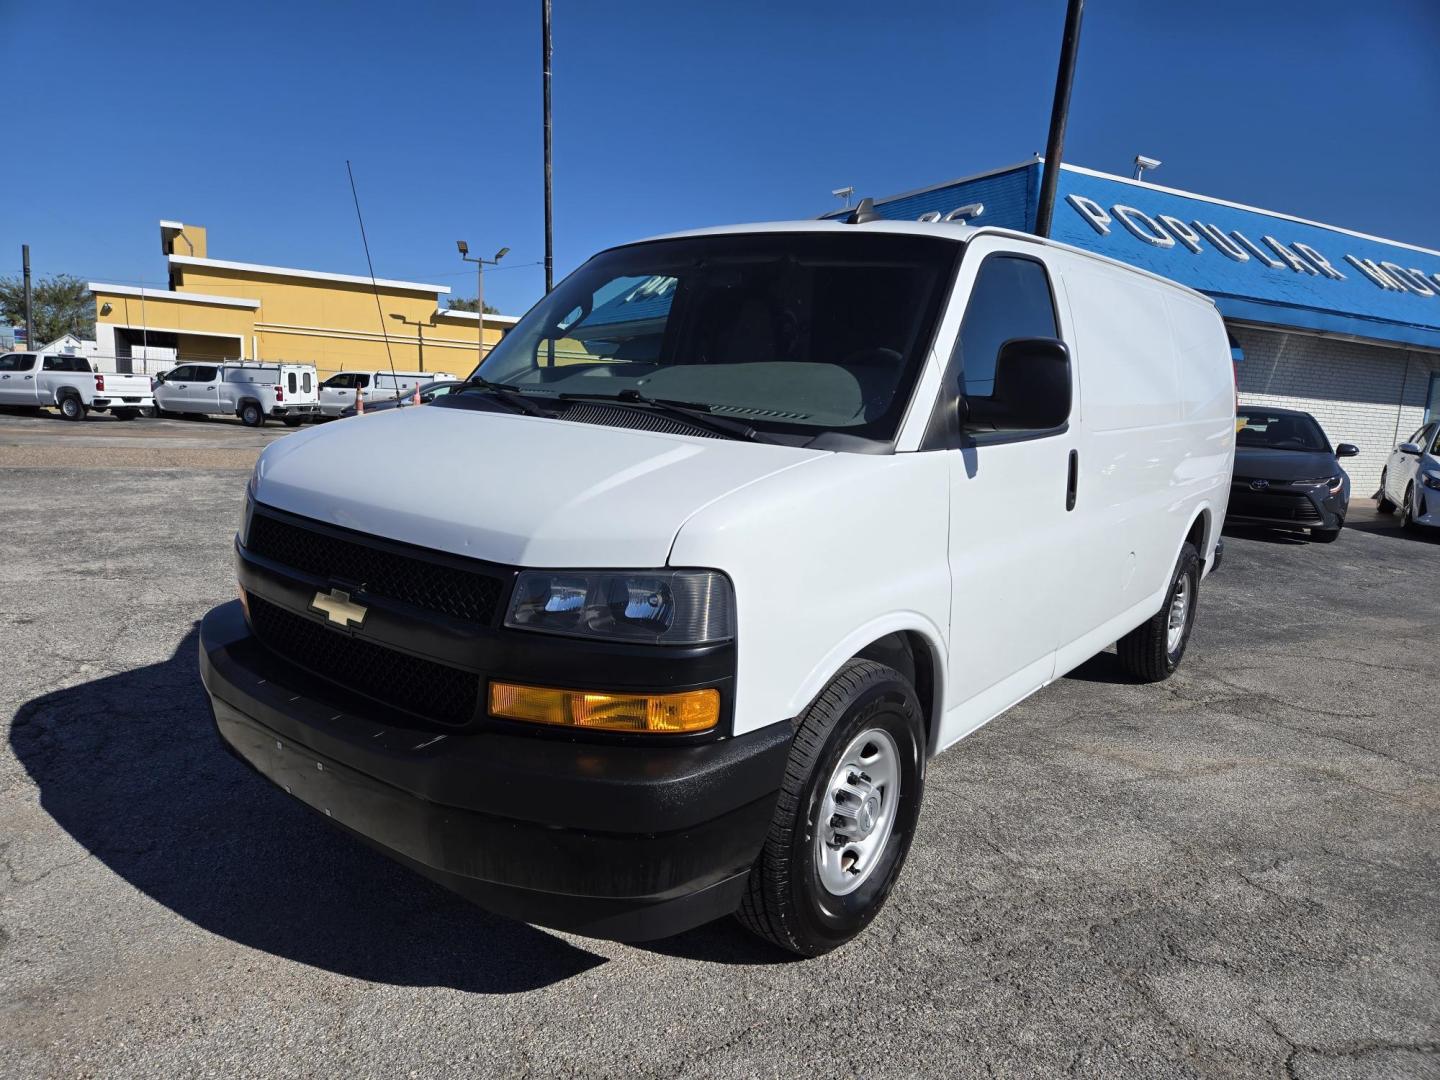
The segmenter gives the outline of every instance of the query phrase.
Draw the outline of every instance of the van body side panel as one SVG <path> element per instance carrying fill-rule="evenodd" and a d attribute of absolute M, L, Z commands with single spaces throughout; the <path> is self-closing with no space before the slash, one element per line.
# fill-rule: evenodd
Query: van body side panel
<path fill-rule="evenodd" d="M 1233 389 L 1230 385 L 1228 346 L 1218 312 L 1184 291 L 1082 257 L 1063 255 L 1063 276 L 1074 332 L 1074 355 L 1080 378 L 1080 476 L 1074 553 L 1079 562 L 1068 596 L 1056 673 L 1069 670 L 1158 611 L 1181 544 L 1197 514 L 1208 508 L 1213 513 L 1210 547 L 1219 531 L 1233 458 Z"/>
<path fill-rule="evenodd" d="M 951 586 L 947 554 L 948 514 L 946 454 L 923 453 L 888 455 L 832 454 L 801 467 L 765 477 L 700 509 L 679 530 L 668 561 L 671 566 L 722 566 L 734 582 L 737 600 L 737 687 L 734 726 L 736 735 L 799 715 L 849 657 L 877 638 L 906 628 L 922 634 L 940 656 L 945 655 Z"/>

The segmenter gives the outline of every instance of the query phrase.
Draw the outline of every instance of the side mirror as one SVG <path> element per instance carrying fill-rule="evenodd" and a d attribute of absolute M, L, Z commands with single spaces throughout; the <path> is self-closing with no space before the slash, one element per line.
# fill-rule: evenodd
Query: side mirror
<path fill-rule="evenodd" d="M 972 418 L 995 424 L 996 430 L 1042 430 L 1060 427 L 1068 421 L 1072 406 L 1071 366 L 1068 348 L 1062 341 L 1052 338 L 1019 338 L 1005 341 L 999 349 L 995 366 L 993 395 L 987 399 L 971 399 L 969 403 Z"/>
<path fill-rule="evenodd" d="M 1347 443 L 1340 443 L 1336 448 L 1335 453 L 1337 458 L 1345 458 L 1358 456 L 1360 452 L 1359 448 L 1353 444 Z"/>
<path fill-rule="evenodd" d="M 1413 456 L 1420 456 L 1422 451 L 1419 445 L 1413 442 L 1404 442 L 1397 447 L 1398 451 L 1402 454 Z"/>

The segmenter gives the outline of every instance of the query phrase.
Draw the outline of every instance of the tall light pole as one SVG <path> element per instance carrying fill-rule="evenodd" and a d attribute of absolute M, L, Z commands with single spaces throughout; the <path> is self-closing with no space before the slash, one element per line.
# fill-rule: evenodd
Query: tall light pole
<path fill-rule="evenodd" d="M 458 240 L 456 244 L 463 261 L 475 263 L 477 267 L 477 312 L 479 332 L 478 354 L 479 362 L 483 364 L 485 357 L 484 328 L 483 270 L 485 265 L 497 265 L 510 250 L 508 247 L 502 247 L 493 258 L 488 260 L 481 257 L 469 257 L 468 243 L 464 240 Z"/>
<path fill-rule="evenodd" d="M 542 0 L 542 35 L 544 174 L 544 210 L 545 252 L 544 256 L 545 290 L 547 294 L 553 290 L 553 187 L 551 74 L 552 52 L 551 21 L 551 0 Z"/>
<path fill-rule="evenodd" d="M 391 313 L 389 317 L 406 325 L 411 325 L 417 327 L 418 370 L 423 373 L 425 371 L 423 357 L 423 328 L 428 325 L 433 325 L 433 323 L 409 320 L 399 313 Z"/>
<path fill-rule="evenodd" d="M 1064 143 L 1083 14 L 1084 0 L 1068 0 L 1056 83 L 1037 210 L 1036 234 L 1042 237 L 1049 237 L 1062 160 Z"/>

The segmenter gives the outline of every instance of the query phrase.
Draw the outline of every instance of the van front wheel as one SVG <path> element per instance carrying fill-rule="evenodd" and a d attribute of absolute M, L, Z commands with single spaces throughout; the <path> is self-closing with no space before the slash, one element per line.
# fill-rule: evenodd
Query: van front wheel
<path fill-rule="evenodd" d="M 782 948 L 807 957 L 826 953 L 856 936 L 882 908 L 901 871 L 917 823 L 923 788 L 926 747 L 923 712 L 912 684 L 897 670 L 868 660 L 850 660 L 801 717 L 767 839 L 751 873 L 737 919 L 752 932 Z"/>
<path fill-rule="evenodd" d="M 1117 653 L 1121 668 L 1140 682 L 1158 682 L 1169 678 L 1179 666 L 1188 642 L 1196 613 L 1200 572 L 1199 554 L 1188 541 L 1183 546 L 1162 607 L 1156 615 L 1117 642 Z"/>

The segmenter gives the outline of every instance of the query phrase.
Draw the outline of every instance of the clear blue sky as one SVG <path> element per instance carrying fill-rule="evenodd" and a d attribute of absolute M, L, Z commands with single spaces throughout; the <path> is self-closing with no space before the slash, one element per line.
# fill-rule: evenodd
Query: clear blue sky
<path fill-rule="evenodd" d="M 86 4 L 0 0 L 12 104 L 0 221 L 0 273 L 19 272 L 19 244 L 29 241 L 36 273 L 163 285 L 158 218 L 207 225 L 212 257 L 362 274 L 365 268 L 344 169 L 353 160 L 379 276 L 444 283 L 473 296 L 474 278 L 454 252 L 457 237 L 482 250 L 512 247 L 505 269 L 487 276 L 487 298 L 509 313 L 523 312 L 541 292 L 542 223 L 538 2 L 314 2 Z M 836 205 L 828 191 L 846 183 L 877 197 L 1015 162 L 1043 149 L 1065 0 L 997 0 L 871 3 L 734 0 L 711 4 L 555 0 L 554 57 L 556 279 L 601 246 L 703 224 L 811 216 Z M 1440 248 L 1440 13 L 1437 0 L 1223 0 L 1200 4 L 1129 0 L 1088 0 L 1066 160 L 1125 174 L 1136 151 L 1164 159 L 1155 181 Z"/>

